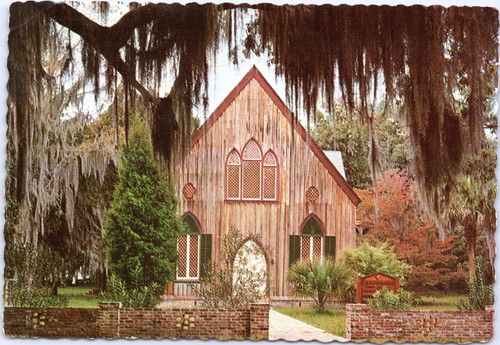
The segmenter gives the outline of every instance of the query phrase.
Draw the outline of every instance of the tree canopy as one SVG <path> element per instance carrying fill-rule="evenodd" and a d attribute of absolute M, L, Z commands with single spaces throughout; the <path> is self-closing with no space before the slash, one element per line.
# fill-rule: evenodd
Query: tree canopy
<path fill-rule="evenodd" d="M 163 175 L 157 163 L 153 160 L 152 149 L 146 131 L 144 123 L 138 122 L 132 130 L 129 148 L 124 150 L 121 164 L 118 171 L 119 182 L 115 190 L 113 200 L 106 214 L 106 220 L 104 226 L 106 230 L 106 249 L 111 272 L 124 281 L 127 288 L 148 286 L 153 282 L 163 289 L 167 282 L 175 279 L 177 242 L 178 234 L 181 228 L 180 221 L 176 213 L 177 205 L 174 195 L 174 191 Z"/>
<path fill-rule="evenodd" d="M 356 107 L 364 123 L 373 127 L 372 111 L 376 100 L 381 97 L 400 106 L 408 124 L 417 182 L 429 205 L 437 208 L 436 193 L 439 187 L 455 178 L 467 154 L 479 151 L 483 139 L 484 109 L 497 84 L 498 42 L 498 13 L 496 9 L 483 7 L 365 6 L 299 5 L 197 4 L 131 3 L 128 11 L 113 25 L 106 26 L 106 17 L 114 10 L 105 2 L 94 2 L 94 12 L 100 14 L 100 20 L 89 18 L 79 10 L 83 3 L 58 3 L 46 2 L 18 2 L 11 5 L 8 67 L 10 75 L 8 86 L 9 157 L 13 163 L 7 198 L 15 204 L 30 207 L 30 182 L 35 176 L 29 163 L 33 159 L 38 137 L 36 129 L 45 126 L 50 120 L 40 120 L 44 111 L 43 102 L 67 93 L 65 78 L 79 78 L 84 85 L 93 84 L 95 95 L 106 93 L 124 106 L 123 119 L 114 116 L 114 122 L 123 121 L 125 141 L 128 137 L 128 114 L 139 94 L 146 107 L 145 118 L 149 126 L 154 151 L 159 159 L 169 162 L 191 133 L 191 111 L 194 106 L 207 104 L 208 74 L 217 57 L 218 47 L 226 44 L 235 63 L 240 52 L 249 57 L 264 53 L 269 54 L 279 76 L 284 76 L 290 102 L 312 114 L 321 98 L 331 110 L 335 103 L 335 91 L 339 90 L 348 109 Z M 58 64 L 53 70 L 47 68 L 47 57 L 56 52 Z M 462 96 L 464 105 L 457 110 L 454 102 L 457 92 Z M 159 85 L 169 82 L 168 94 L 160 96 Z M 119 99 L 117 90 L 121 84 L 125 93 Z M 69 97 L 64 104 L 77 102 L 76 97 Z"/>

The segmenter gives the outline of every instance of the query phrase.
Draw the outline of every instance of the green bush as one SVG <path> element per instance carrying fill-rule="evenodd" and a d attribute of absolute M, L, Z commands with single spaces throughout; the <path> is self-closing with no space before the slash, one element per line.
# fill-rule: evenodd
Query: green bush
<path fill-rule="evenodd" d="M 256 243 L 260 243 L 261 239 L 259 235 L 251 233 L 244 237 L 242 233 L 233 227 L 231 227 L 228 234 L 223 235 L 221 251 L 219 257 L 220 264 L 218 267 L 214 261 L 204 266 L 205 275 L 202 279 L 201 284 L 192 284 L 191 287 L 196 295 L 203 298 L 202 307 L 209 308 L 248 309 L 250 304 L 262 300 L 269 299 L 269 278 L 267 272 L 260 271 L 255 271 L 250 268 L 253 264 L 248 260 L 262 255 L 267 256 L 272 256 L 270 247 L 264 246 L 257 246 Z M 239 265 L 235 264 L 239 260 Z M 246 246 L 247 243 L 252 245 Z"/>
<path fill-rule="evenodd" d="M 181 224 L 176 212 L 177 204 L 172 186 L 168 183 L 166 178 L 153 158 L 152 147 L 143 122 L 135 122 L 130 137 L 129 147 L 123 149 L 120 166 L 118 172 L 119 182 L 115 189 L 112 203 L 106 214 L 105 227 L 106 232 L 105 239 L 107 255 L 111 272 L 124 281 L 128 290 L 141 286 L 150 287 L 153 282 L 161 287 L 175 278 L 177 251 L 177 239 Z"/>
<path fill-rule="evenodd" d="M 324 310 L 326 303 L 334 297 L 342 298 L 346 298 L 349 289 L 353 282 L 353 277 L 351 271 L 345 266 L 341 264 L 337 264 L 330 260 L 313 259 L 309 260 L 295 262 L 290 268 L 288 272 L 288 280 L 291 285 L 293 294 L 298 297 L 311 297 L 315 302 L 317 307 L 320 311 Z"/>
<path fill-rule="evenodd" d="M 420 298 L 416 298 L 413 292 L 402 290 L 404 289 L 399 289 L 398 293 L 394 293 L 393 291 L 389 290 L 384 286 L 382 289 L 375 292 L 372 299 L 369 299 L 368 302 L 371 308 L 375 310 L 408 310 L 417 307 L 421 302 Z"/>
<path fill-rule="evenodd" d="M 382 273 L 391 276 L 400 275 L 400 284 L 403 285 L 404 281 L 403 277 L 410 272 L 410 265 L 402 261 L 398 260 L 397 256 L 392 249 L 386 243 L 379 246 L 372 246 L 366 242 L 365 242 L 353 249 L 345 248 L 341 255 L 340 260 L 347 266 L 357 275 L 365 276 L 375 273 Z"/>
<path fill-rule="evenodd" d="M 157 283 L 153 282 L 148 286 L 136 286 L 132 288 L 127 288 L 126 283 L 115 275 L 111 275 L 107 281 L 107 292 L 100 292 L 99 299 L 100 302 L 121 302 L 123 308 L 152 308 L 156 306 L 159 300 L 162 290 Z"/>
<path fill-rule="evenodd" d="M 466 283 L 467 287 L 467 300 L 460 300 L 457 304 L 457 308 L 460 310 L 476 310 L 480 311 L 484 310 L 487 305 L 494 305 L 494 293 L 493 284 L 489 285 L 486 284 L 484 274 L 484 270 L 483 266 L 479 260 L 476 260 L 476 273 L 472 280 Z"/>
<path fill-rule="evenodd" d="M 31 290 L 17 285 L 15 289 L 14 287 L 10 292 L 10 298 L 9 298 L 11 306 L 15 307 L 38 308 L 48 308 L 52 307 L 57 308 L 65 308 L 68 304 L 68 298 L 65 296 L 57 295 L 53 295 L 50 288 L 46 288 L 38 289 Z"/>

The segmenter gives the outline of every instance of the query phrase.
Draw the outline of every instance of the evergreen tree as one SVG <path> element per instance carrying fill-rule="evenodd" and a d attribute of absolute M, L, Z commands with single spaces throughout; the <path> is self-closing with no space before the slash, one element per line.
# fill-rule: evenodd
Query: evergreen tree
<path fill-rule="evenodd" d="M 155 283 L 162 287 L 175 276 L 176 262 L 176 243 L 181 223 L 176 214 L 176 200 L 173 193 L 173 189 L 166 180 L 153 158 L 151 143 L 146 133 L 146 127 L 143 122 L 139 122 L 134 125 L 129 142 L 129 147 L 123 150 L 121 164 L 118 171 L 119 181 L 114 193 L 114 197 L 106 216 L 105 228 L 106 232 L 106 248 L 111 272 L 124 281 L 128 288 L 134 288 Z"/>

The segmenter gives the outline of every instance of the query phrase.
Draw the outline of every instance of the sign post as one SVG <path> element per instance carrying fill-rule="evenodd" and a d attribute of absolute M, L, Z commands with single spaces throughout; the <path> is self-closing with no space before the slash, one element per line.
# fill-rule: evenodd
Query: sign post
<path fill-rule="evenodd" d="M 357 304 L 361 303 L 367 299 L 372 298 L 374 293 L 384 287 L 397 293 L 399 289 L 399 276 L 393 277 L 386 275 L 382 273 L 376 273 L 363 277 L 358 274 L 357 281 Z"/>

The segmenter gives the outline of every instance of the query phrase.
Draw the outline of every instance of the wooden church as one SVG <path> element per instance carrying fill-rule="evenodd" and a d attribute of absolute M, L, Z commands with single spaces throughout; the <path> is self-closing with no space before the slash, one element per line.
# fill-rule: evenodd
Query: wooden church
<path fill-rule="evenodd" d="M 335 257 L 344 247 L 355 247 L 355 213 L 359 198 L 326 155 L 307 134 L 274 90 L 254 66 L 235 87 L 192 137 L 190 151 L 180 160 L 176 169 L 178 177 L 179 205 L 181 216 L 186 225 L 186 231 L 179 237 L 178 248 L 180 259 L 177 270 L 177 277 L 169 292 L 171 299 L 189 300 L 193 298 L 190 283 L 199 281 L 204 263 L 218 260 L 223 235 L 233 226 L 244 234 L 253 233 L 260 234 L 261 243 L 252 244 L 259 246 L 264 244 L 272 248 L 272 257 L 261 257 L 261 268 L 268 272 L 272 304 L 284 303 L 292 298 L 287 281 L 287 272 L 289 265 L 298 259 L 330 256 Z"/>

